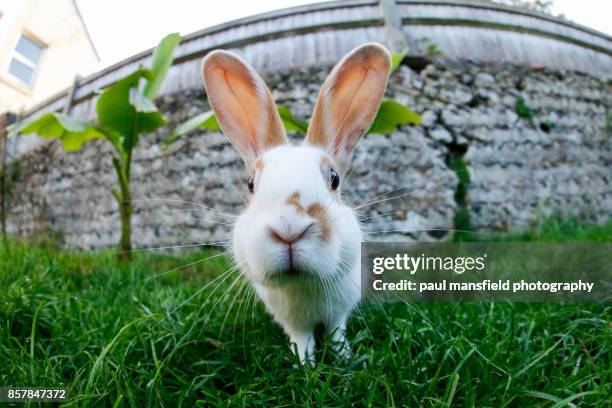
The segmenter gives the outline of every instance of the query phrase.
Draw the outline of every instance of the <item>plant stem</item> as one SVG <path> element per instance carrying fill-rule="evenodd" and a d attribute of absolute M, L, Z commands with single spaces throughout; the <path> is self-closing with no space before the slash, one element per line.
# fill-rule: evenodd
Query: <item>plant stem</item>
<path fill-rule="evenodd" d="M 119 209 L 121 226 L 121 235 L 119 245 L 118 260 L 129 260 L 132 258 L 131 229 L 131 219 L 133 212 L 129 182 L 129 172 L 131 157 L 130 153 L 123 161 L 114 157 L 113 162 L 118 178 L 120 189 L 118 194 L 115 190 L 113 195 L 117 201 Z"/>
<path fill-rule="evenodd" d="M 7 233 L 6 228 L 7 208 L 7 192 L 6 179 L 7 171 L 6 169 L 8 137 L 8 132 L 6 128 L 7 122 L 5 115 L 0 120 L 1 129 L 0 132 L 0 137 L 2 141 L 2 156 L 0 172 L 0 219 L 2 239 L 5 244 L 7 243 Z"/>
<path fill-rule="evenodd" d="M 136 143 L 138 116 L 133 108 L 131 118 L 131 128 L 130 133 L 127 139 L 130 142 L 122 144 L 123 151 L 120 146 L 117 150 L 119 158 L 113 158 L 113 164 L 116 170 L 120 187 L 120 194 L 113 193 L 118 202 L 120 214 L 121 230 L 121 235 L 119 245 L 118 260 L 132 260 L 131 219 L 133 212 L 130 189 L 130 176 L 132 155 L 132 151 Z"/>

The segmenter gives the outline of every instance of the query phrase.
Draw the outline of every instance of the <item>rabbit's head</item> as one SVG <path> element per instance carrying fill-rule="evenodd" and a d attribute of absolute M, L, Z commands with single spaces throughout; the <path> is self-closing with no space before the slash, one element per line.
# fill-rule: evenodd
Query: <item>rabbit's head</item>
<path fill-rule="evenodd" d="M 209 101 L 225 134 L 244 159 L 248 175 L 248 187 L 251 192 L 250 201 L 234 226 L 232 250 L 240 268 L 251 280 L 266 286 L 279 286 L 296 279 L 332 280 L 357 264 L 360 251 L 361 233 L 355 213 L 341 201 L 340 191 L 348 170 L 351 152 L 362 135 L 369 129 L 385 91 L 390 67 L 390 56 L 384 47 L 376 44 L 367 44 L 354 49 L 336 65 L 322 86 L 304 143 L 297 145 L 290 144 L 270 92 L 259 75 L 245 62 L 234 54 L 224 51 L 213 51 L 203 61 L 203 78 Z"/>

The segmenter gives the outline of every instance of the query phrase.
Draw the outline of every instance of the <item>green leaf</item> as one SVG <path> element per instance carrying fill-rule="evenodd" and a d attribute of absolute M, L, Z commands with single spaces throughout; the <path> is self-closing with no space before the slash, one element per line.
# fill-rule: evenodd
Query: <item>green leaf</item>
<path fill-rule="evenodd" d="M 531 108 L 527 103 L 525 99 L 521 96 L 516 99 L 515 106 L 515 110 L 518 116 L 521 118 L 531 121 L 533 118 L 533 112 Z"/>
<path fill-rule="evenodd" d="M 144 96 L 150 100 L 154 100 L 157 95 L 166 76 L 168 71 L 172 64 L 174 51 L 181 39 L 179 33 L 171 33 L 162 39 L 153 53 L 150 71 L 153 73 L 153 78 L 147 81 L 144 87 L 143 92 Z"/>
<path fill-rule="evenodd" d="M 299 134 L 306 134 L 308 127 L 308 122 L 296 119 L 290 109 L 284 106 L 278 106 L 278 111 L 285 128 L 289 132 L 293 132 Z"/>
<path fill-rule="evenodd" d="M 152 75 L 149 70 L 140 69 L 106 88 L 99 97 L 96 107 L 99 121 L 104 126 L 117 133 L 123 137 L 123 147 L 127 152 L 136 145 L 139 134 L 150 132 L 155 130 L 166 122 L 165 118 L 161 115 L 153 103 L 149 100 L 137 89 L 142 78 L 150 79 Z"/>
<path fill-rule="evenodd" d="M 158 112 L 157 108 L 152 101 L 147 98 L 138 88 L 132 87 L 129 91 L 129 102 L 134 108 L 138 112 L 143 113 Z"/>
<path fill-rule="evenodd" d="M 381 104 L 376 116 L 368 132 L 368 133 L 389 134 L 395 131 L 398 126 L 410 124 L 417 125 L 421 123 L 421 116 L 405 106 L 394 100 L 384 100 Z"/>
<path fill-rule="evenodd" d="M 49 112 L 37 119 L 19 128 L 18 132 L 22 134 L 36 134 L 42 137 L 52 139 L 59 139 L 63 144 L 65 151 L 71 151 L 79 150 L 85 142 L 98 138 L 105 138 L 106 134 L 104 133 L 93 124 L 89 122 L 71 117 L 61 114 Z"/>
<path fill-rule="evenodd" d="M 180 125 L 172 132 L 170 136 L 162 142 L 163 147 L 166 147 L 175 141 L 180 137 L 197 129 L 204 129 L 212 131 L 219 131 L 220 127 L 213 111 L 207 111 L 196 116 L 188 120 Z"/>
<path fill-rule="evenodd" d="M 391 56 L 391 72 L 393 72 L 397 70 L 403 60 L 406 56 L 408 54 L 409 50 L 410 49 L 406 48 L 397 53 L 393 53 Z"/>

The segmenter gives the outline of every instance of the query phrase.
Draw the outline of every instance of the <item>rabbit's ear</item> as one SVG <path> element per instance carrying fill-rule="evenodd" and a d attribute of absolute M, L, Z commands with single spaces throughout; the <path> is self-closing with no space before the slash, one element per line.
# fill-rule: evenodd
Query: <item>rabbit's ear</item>
<path fill-rule="evenodd" d="M 381 45 L 370 43 L 356 48 L 344 57 L 333 69 L 325 81 L 319 94 L 308 130 L 306 142 L 312 145 L 321 146 L 332 155 L 341 167 L 346 167 L 352 151 L 361 136 L 369 129 L 379 107 L 385 91 L 390 71 L 390 56 L 387 50 Z"/>
<path fill-rule="evenodd" d="M 218 50 L 210 53 L 204 58 L 202 67 L 203 79 L 209 102 L 223 131 L 242 156 L 247 167 L 251 170 L 257 157 L 271 147 L 287 143 L 287 137 L 275 104 L 269 91 L 261 77 L 249 65 L 236 55 L 226 51 Z"/>

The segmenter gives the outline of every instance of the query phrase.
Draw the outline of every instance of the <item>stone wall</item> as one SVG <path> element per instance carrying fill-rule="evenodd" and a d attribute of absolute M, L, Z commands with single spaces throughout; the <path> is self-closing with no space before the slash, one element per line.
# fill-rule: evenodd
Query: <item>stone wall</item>
<path fill-rule="evenodd" d="M 456 227 L 456 213 L 468 214 L 471 226 L 480 231 L 516 231 L 546 217 L 574 215 L 596 223 L 612 217 L 612 140 L 609 108 L 612 102 L 611 82 L 576 73 L 444 59 L 425 66 L 402 66 L 392 76 L 387 94 L 423 114 L 421 126 L 404 126 L 390 136 L 366 135 L 356 149 L 353 169 L 344 185 L 343 198 L 360 210 L 368 240 L 447 239 Z M 170 124 L 155 135 L 143 136 L 135 154 L 132 183 L 136 209 L 134 217 L 134 243 L 141 248 L 227 242 L 231 223 L 246 198 L 246 179 L 240 159 L 221 133 L 194 132 L 163 151 L 158 144 L 175 125 L 208 108 L 202 89 L 162 97 L 158 105 L 170 118 Z M 50 229 L 61 232 L 67 244 L 84 249 L 107 247 L 119 241 L 119 221 L 116 205 L 110 193 L 116 179 L 111 164 L 112 152 L 105 141 L 93 141 L 80 152 L 66 153 L 54 142 L 20 158 L 21 174 L 8 228 L 12 234 L 34 235 Z M 290 107 L 297 117 L 307 119 L 329 67 L 268 74 L 265 78 L 278 104 Z M 517 116 L 517 97 L 534 112 L 532 118 Z M 466 194 L 457 194 L 459 178 L 470 173 Z M 465 169 L 449 164 L 465 162 Z M 381 202 L 368 205 L 376 196 Z"/>

